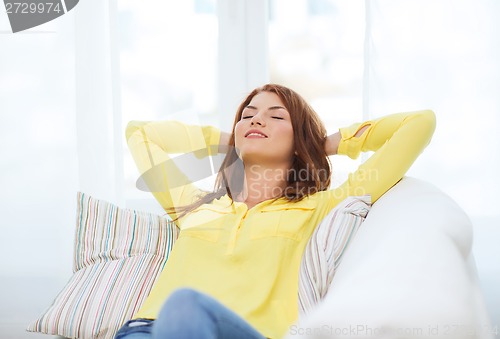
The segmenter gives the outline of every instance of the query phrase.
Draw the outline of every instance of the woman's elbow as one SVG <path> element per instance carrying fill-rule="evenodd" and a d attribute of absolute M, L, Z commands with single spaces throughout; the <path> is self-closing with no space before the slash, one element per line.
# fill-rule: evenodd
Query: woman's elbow
<path fill-rule="evenodd" d="M 429 110 L 424 110 L 417 112 L 413 115 L 413 124 L 418 125 L 419 132 L 420 132 L 429 136 L 432 137 L 436 127 L 436 115 L 432 110 L 428 109 Z"/>
<path fill-rule="evenodd" d="M 132 135 L 138 131 L 140 131 L 142 128 L 146 123 L 147 122 L 139 121 L 129 121 L 125 129 L 125 135 L 127 142 L 131 137 Z"/>
<path fill-rule="evenodd" d="M 421 118 L 423 122 L 430 130 L 434 131 L 436 126 L 436 117 L 435 113 L 431 110 L 426 110 L 422 112 L 422 118 Z"/>
<path fill-rule="evenodd" d="M 417 122 L 418 120 L 418 128 L 420 136 L 426 141 L 426 146 L 431 140 L 433 135 L 436 128 L 436 117 L 435 113 L 431 110 L 424 110 L 419 113 L 414 121 Z"/>

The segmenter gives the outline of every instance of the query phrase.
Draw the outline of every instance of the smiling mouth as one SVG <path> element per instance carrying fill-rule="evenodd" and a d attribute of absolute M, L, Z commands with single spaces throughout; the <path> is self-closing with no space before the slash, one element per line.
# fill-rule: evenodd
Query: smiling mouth
<path fill-rule="evenodd" d="M 267 138 L 267 137 L 261 134 L 257 133 L 251 133 L 246 136 L 247 137 L 252 137 L 263 138 Z"/>
<path fill-rule="evenodd" d="M 266 138 L 268 137 L 264 134 L 260 132 L 256 131 L 250 131 L 244 136 L 247 137 L 251 137 L 262 138 Z"/>

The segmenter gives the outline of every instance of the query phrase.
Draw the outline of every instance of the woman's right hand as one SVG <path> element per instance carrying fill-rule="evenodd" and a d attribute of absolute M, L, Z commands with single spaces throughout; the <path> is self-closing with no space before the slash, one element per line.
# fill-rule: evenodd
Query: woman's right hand
<path fill-rule="evenodd" d="M 338 148 L 340 142 L 342 137 L 340 131 L 337 132 L 328 136 L 327 137 L 325 141 L 325 150 L 328 156 L 335 155 L 337 154 Z M 369 127 L 369 125 L 362 128 L 356 133 L 355 137 L 358 137 L 362 135 L 365 130 Z"/>
<path fill-rule="evenodd" d="M 221 153 L 227 153 L 229 142 L 231 134 L 224 132 L 221 131 L 220 134 L 220 139 L 218 147 L 218 152 Z"/>
<path fill-rule="evenodd" d="M 328 136 L 327 137 L 325 141 L 325 151 L 328 156 L 336 155 L 341 138 L 341 135 L 339 131 L 335 133 Z"/>

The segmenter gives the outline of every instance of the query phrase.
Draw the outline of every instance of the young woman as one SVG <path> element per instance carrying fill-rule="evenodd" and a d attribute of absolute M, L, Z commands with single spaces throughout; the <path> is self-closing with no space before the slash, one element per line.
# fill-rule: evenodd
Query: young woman
<path fill-rule="evenodd" d="M 349 196 L 370 195 L 373 203 L 401 178 L 430 141 L 435 128 L 435 117 L 432 111 L 393 114 L 374 120 L 354 124 L 328 136 L 324 127 L 314 110 L 297 93 L 281 85 L 268 84 L 251 92 L 238 108 L 231 134 L 225 134 L 212 127 L 191 126 L 171 121 L 129 123 L 126 134 L 129 147 L 139 169 L 150 187 L 162 185 L 152 193 L 180 228 L 181 232 L 162 274 L 135 318 L 124 325 L 117 334 L 118 339 L 147 338 L 281 338 L 298 316 L 298 273 L 303 251 L 314 229 L 337 204 Z M 212 156 L 216 148 L 227 151 L 218 174 L 214 192 L 202 192 L 176 168 L 161 165 L 169 163 L 169 154 L 207 150 Z M 329 189 L 331 174 L 328 156 L 338 154 L 355 158 L 364 151 L 375 151 L 340 187 Z"/>

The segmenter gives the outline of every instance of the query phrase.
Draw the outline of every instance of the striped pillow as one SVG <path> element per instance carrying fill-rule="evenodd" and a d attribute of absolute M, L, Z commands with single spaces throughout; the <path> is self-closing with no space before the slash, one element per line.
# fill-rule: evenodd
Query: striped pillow
<path fill-rule="evenodd" d="M 325 297 L 334 276 L 337 266 L 341 263 L 342 255 L 361 224 L 364 220 L 370 208 L 370 196 L 361 196 L 359 197 L 349 197 L 336 206 L 322 221 L 316 228 L 311 237 L 304 252 L 300 268 L 299 283 L 299 311 L 302 316 L 306 314 Z"/>
<path fill-rule="evenodd" d="M 119 208 L 112 204 L 79 192 L 77 195 L 78 203 L 73 275 L 49 308 L 35 321 L 28 327 L 27 331 L 56 335 L 73 338 L 113 338 L 119 327 L 134 315 L 150 292 L 168 258 L 169 253 L 178 234 L 177 226 L 165 218 L 154 214 Z"/>

